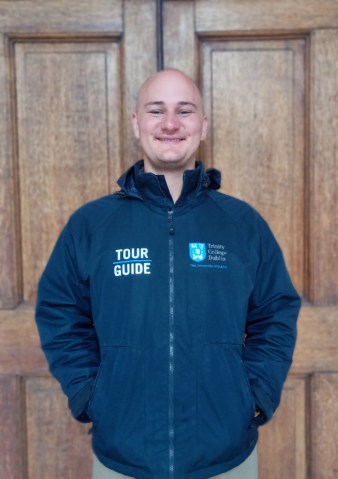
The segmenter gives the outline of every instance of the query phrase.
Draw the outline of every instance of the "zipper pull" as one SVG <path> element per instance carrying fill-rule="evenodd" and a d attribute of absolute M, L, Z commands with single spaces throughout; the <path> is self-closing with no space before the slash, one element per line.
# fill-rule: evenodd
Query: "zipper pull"
<path fill-rule="evenodd" d="M 168 212 L 168 221 L 169 231 L 169 235 L 174 235 L 175 233 L 173 219 L 173 212 L 174 211 L 170 210 Z"/>

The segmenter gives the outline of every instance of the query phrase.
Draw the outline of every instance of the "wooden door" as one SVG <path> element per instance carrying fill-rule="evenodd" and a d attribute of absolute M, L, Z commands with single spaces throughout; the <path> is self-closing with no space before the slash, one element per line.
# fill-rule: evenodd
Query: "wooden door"
<path fill-rule="evenodd" d="M 70 418 L 66 401 L 57 383 L 49 376 L 45 360 L 40 350 L 33 312 L 37 281 L 61 228 L 72 211 L 86 201 L 111 192 L 120 173 L 139 157 L 132 137 L 129 119 L 134 108 L 139 81 L 156 71 L 156 3 L 152 0 L 125 1 L 121 0 L 55 0 L 49 1 L 30 0 L 26 1 L 0 1 L 0 265 L 0 414 L 1 434 L 0 479 L 85 479 L 90 477 L 91 457 L 88 426 L 80 425 Z"/>
<path fill-rule="evenodd" d="M 201 84 L 212 132 L 201 151 L 201 159 L 223 171 L 223 191 L 248 200 L 267 218 L 283 248 L 293 279 L 304 299 L 294 364 L 284 390 L 281 406 L 273 420 L 260 431 L 260 479 L 332 479 L 337 477 L 338 378 L 337 287 L 338 267 L 337 161 L 338 91 L 338 7 L 335 0 L 262 1 L 206 0 L 163 1 L 147 0 L 86 0 L 12 1 L 0 0 L 0 286 L 0 419 L 2 427 L 0 479 L 65 479 L 90 477 L 91 457 L 87 426 L 79 425 L 69 417 L 66 401 L 54 380 L 50 378 L 39 344 L 34 322 L 33 311 L 37 279 L 61 228 L 71 211 L 84 202 L 114 189 L 116 177 L 139 156 L 129 125 L 139 83 L 156 69 L 156 32 L 158 23 L 163 23 L 164 65 L 183 69 Z M 157 15 L 156 6 L 163 3 L 162 19 Z"/>
<path fill-rule="evenodd" d="M 164 3 L 164 65 L 183 69 L 198 80 L 203 91 L 211 132 L 200 154 L 208 165 L 220 168 L 223 176 L 223 191 L 248 201 L 264 215 L 271 225 L 283 249 L 293 280 L 303 298 L 294 363 L 284 389 L 281 405 L 272 421 L 259 431 L 260 479 L 332 479 L 338 477 L 338 206 L 337 198 L 338 184 L 338 3 L 334 0 L 319 2 L 312 0 L 282 1 L 190 0 L 180 2 L 168 1 Z"/>

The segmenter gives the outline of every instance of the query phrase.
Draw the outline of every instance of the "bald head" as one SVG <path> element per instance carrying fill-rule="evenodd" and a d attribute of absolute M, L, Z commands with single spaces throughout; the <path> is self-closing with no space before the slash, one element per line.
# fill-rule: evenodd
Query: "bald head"
<path fill-rule="evenodd" d="M 156 174 L 166 174 L 170 171 L 182 175 L 185 170 L 194 168 L 199 143 L 205 139 L 207 131 L 207 119 L 203 112 L 201 94 L 195 82 L 181 71 L 173 69 L 167 69 L 153 75 L 144 82 L 140 89 L 137 106 L 137 110 L 133 115 L 133 129 L 135 137 L 139 140 L 143 151 L 144 167 L 146 172 L 152 172 Z"/>
<path fill-rule="evenodd" d="M 161 70 L 162 71 L 157 72 L 144 81 L 139 90 L 137 101 L 137 111 L 139 111 L 140 107 L 149 96 L 154 91 L 154 87 L 157 85 L 160 87 L 167 85 L 168 89 L 173 82 L 179 82 L 185 86 L 187 91 L 190 90 L 194 96 L 198 103 L 198 107 L 203 111 L 203 105 L 201 93 L 198 87 L 194 81 L 190 77 L 180 70 L 172 68 Z"/>

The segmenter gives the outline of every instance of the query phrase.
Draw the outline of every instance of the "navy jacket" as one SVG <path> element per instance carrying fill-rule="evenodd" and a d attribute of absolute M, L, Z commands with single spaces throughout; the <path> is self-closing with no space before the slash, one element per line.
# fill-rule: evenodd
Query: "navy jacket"
<path fill-rule="evenodd" d="M 215 170 L 205 170 L 201 164 L 185 173 L 183 191 L 174 205 L 163 177 L 144 172 L 141 160 L 118 180 L 122 191 L 89 203 L 75 212 L 61 234 L 39 283 L 36 317 L 42 345 L 53 375 L 57 378 L 69 400 L 69 406 L 75 418 L 84 422 L 92 421 L 93 448 L 100 461 L 109 468 L 137 479 L 205 479 L 231 469 L 246 459 L 256 445 L 259 425 L 271 418 L 279 403 L 282 387 L 291 364 L 296 336 L 296 320 L 301 302 L 290 280 L 281 251 L 267 224 L 254 209 L 243 202 L 218 192 L 221 175 Z M 255 418 L 256 408 L 264 414 Z"/>

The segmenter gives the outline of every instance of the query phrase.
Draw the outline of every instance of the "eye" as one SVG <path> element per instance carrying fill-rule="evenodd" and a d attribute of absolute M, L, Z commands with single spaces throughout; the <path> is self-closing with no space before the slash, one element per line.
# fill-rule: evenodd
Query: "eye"
<path fill-rule="evenodd" d="M 147 112 L 153 116 L 159 116 L 164 112 L 161 110 L 157 109 L 154 109 L 150 110 Z"/>
<path fill-rule="evenodd" d="M 193 111 L 189 109 L 182 109 L 184 110 L 179 110 L 178 113 L 180 116 L 188 116 L 193 113 Z"/>

